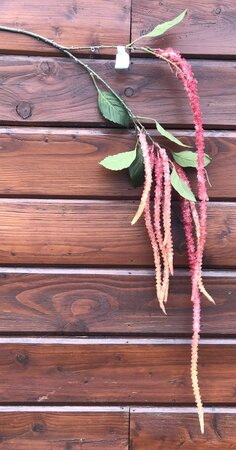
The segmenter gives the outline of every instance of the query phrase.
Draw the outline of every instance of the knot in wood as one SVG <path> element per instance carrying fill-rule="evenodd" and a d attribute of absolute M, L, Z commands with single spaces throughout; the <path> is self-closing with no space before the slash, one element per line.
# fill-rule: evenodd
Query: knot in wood
<path fill-rule="evenodd" d="M 16 111 L 19 116 L 23 119 L 25 119 L 29 118 L 32 114 L 32 106 L 29 102 L 21 101 L 16 107 Z"/>
<path fill-rule="evenodd" d="M 48 75 L 54 72 L 55 67 L 54 63 L 47 61 L 45 61 L 40 64 L 40 68 L 43 74 Z"/>
<path fill-rule="evenodd" d="M 18 362 L 24 366 L 26 367 L 29 363 L 29 357 L 27 353 L 18 353 L 17 355 L 16 353 L 16 358 L 15 358 L 17 362 Z"/>
<path fill-rule="evenodd" d="M 124 93 L 126 97 L 130 97 L 133 96 L 134 92 L 134 89 L 130 87 L 126 87 L 128 88 L 125 88 Z"/>
<path fill-rule="evenodd" d="M 43 423 L 37 422 L 39 423 L 33 423 L 31 428 L 33 432 L 41 433 L 46 430 L 45 429 L 45 428 Z"/>

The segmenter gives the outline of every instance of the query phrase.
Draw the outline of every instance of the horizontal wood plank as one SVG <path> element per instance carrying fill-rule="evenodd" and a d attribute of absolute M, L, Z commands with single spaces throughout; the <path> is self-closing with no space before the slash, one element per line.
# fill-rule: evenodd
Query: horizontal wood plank
<path fill-rule="evenodd" d="M 236 413 L 228 412 L 226 407 L 222 412 L 206 412 L 205 417 L 205 431 L 203 436 L 200 431 L 197 414 L 188 412 L 188 408 L 178 408 L 173 408 L 173 413 L 170 407 L 168 412 L 157 412 L 151 409 L 145 411 L 131 410 L 131 446 L 132 450 L 167 450 L 177 448 L 185 450 L 193 449 L 200 450 L 207 448 L 213 450 L 228 450 L 234 448 L 236 440 Z"/>
<path fill-rule="evenodd" d="M 9 338 L 0 338 L 1 368 L 0 403 L 5 404 L 21 402 L 25 404 L 34 402 L 49 404 L 55 403 L 80 404 L 134 404 L 147 403 L 152 404 L 184 403 L 194 404 L 189 368 L 190 360 L 190 341 L 182 340 L 148 339 L 144 340 L 110 339 L 89 339 Z M 199 376 L 203 402 L 207 404 L 235 404 L 235 379 L 236 341 L 210 341 L 206 340 L 200 345 L 199 370 Z"/>
<path fill-rule="evenodd" d="M 153 265 L 153 257 L 142 217 L 135 226 L 131 226 L 131 220 L 138 207 L 138 201 L 104 201 L 42 200 L 0 199 L 0 233 L 1 237 L 0 258 L 0 264 L 41 265 L 87 265 L 148 266 Z M 208 207 L 208 234 L 203 265 L 207 267 L 230 267 L 235 266 L 236 225 L 236 209 L 234 203 L 211 203 Z M 177 204 L 175 204 L 172 215 L 173 219 L 175 254 L 175 265 L 182 266 L 187 265 L 186 250 L 186 245 L 180 212 Z"/>
<path fill-rule="evenodd" d="M 89 450 L 124 450 L 128 450 L 128 413 L 120 411 L 114 412 L 110 411 L 93 412 L 91 407 L 91 412 L 69 412 L 65 411 L 49 412 L 47 410 L 39 412 L 37 410 L 32 412 L 26 411 L 18 412 L 18 408 L 13 408 L 12 412 L 0 411 L 0 426 L 1 434 L 0 449 L 5 450 L 29 450 L 33 449 L 42 450 L 71 450 L 74 448 L 82 448 Z"/>
<path fill-rule="evenodd" d="M 65 0 L 61 1 L 55 0 L 51 0 L 49 5 L 48 0 L 43 0 L 26 4 L 25 0 L 9 0 L 1 5 L 1 25 L 11 27 L 22 28 L 31 32 L 38 33 L 63 45 L 68 46 L 120 45 L 125 45 L 129 42 L 130 36 L 130 0 L 120 0 L 112 5 L 111 7 L 108 0 L 96 0 L 96 3 L 83 0 Z M 50 46 L 43 44 L 32 38 L 0 31 L 0 52 L 13 53 L 34 53 L 47 54 L 57 51 Z M 107 49 L 98 52 L 103 54 L 114 53 L 114 50 Z"/>
<path fill-rule="evenodd" d="M 220 3 L 216 0 L 206 0 L 202 1 L 194 0 L 182 0 L 181 3 L 177 0 L 168 0 L 168 2 L 161 2 L 157 0 L 148 0 L 148 2 L 143 2 L 143 0 L 132 0 L 132 40 L 150 31 L 158 24 L 172 19 L 185 9 L 187 9 L 187 15 L 184 21 L 158 38 L 151 38 L 140 41 L 140 45 L 147 45 L 153 47 L 173 47 L 186 54 L 195 55 L 234 56 L 235 52 L 236 40 L 235 28 L 236 6 L 234 0 L 222 0 Z"/>
<path fill-rule="evenodd" d="M 133 134 L 122 130 L 66 129 L 33 128 L 29 129 L 21 128 L 0 128 L 0 165 L 1 169 L 0 186 L 0 196 L 55 196 L 92 198 L 140 198 L 141 190 L 133 188 L 127 171 L 111 172 L 100 166 L 99 162 L 108 155 L 131 150 L 135 145 L 135 138 Z M 208 173 L 211 184 L 208 188 L 208 193 L 211 199 L 236 199 L 236 180 L 235 176 L 236 156 L 235 148 L 236 140 L 236 132 L 205 131 L 206 152 L 214 159 L 208 167 Z M 190 131 L 180 131 L 174 130 L 173 133 L 194 149 L 194 133 Z M 158 137 L 160 143 L 175 151 L 179 149 L 176 145 L 169 144 L 164 138 Z M 195 186 L 196 174 L 195 170 L 188 170 L 188 174 Z M 225 178 L 222 184 L 222 174 Z"/>
<path fill-rule="evenodd" d="M 148 265 L 152 264 L 152 257 L 146 231 L 141 220 L 136 226 L 131 227 L 130 222 L 137 208 L 137 202 L 113 202 L 42 200 L 20 200 L 2 199 L 0 203 L 0 229 L 2 242 L 0 254 L 0 262 L 6 264 L 85 264 L 96 265 Z M 234 204 L 209 204 L 208 213 L 209 222 L 208 229 L 208 242 L 206 247 L 205 260 L 206 266 L 235 265 L 234 246 L 234 238 L 235 208 Z M 186 264 L 185 244 L 179 212 L 177 207 L 173 210 L 174 232 L 176 247 L 176 265 Z M 224 213 L 220 217 L 218 211 L 224 207 Z"/>
<path fill-rule="evenodd" d="M 177 270 L 171 283 L 167 307 L 167 318 L 162 314 L 156 300 L 155 287 L 155 278 L 153 270 L 124 270 L 52 269 L 8 269 L 0 268 L 0 333 L 45 333 L 102 334 L 133 334 L 142 333 L 146 335 L 192 335 L 192 305 L 190 301 L 191 290 L 189 277 L 186 272 Z M 235 309 L 236 287 L 236 272 L 204 272 L 204 283 L 215 299 L 216 307 L 203 298 L 202 304 L 201 335 L 206 336 L 219 335 L 223 336 L 235 334 L 236 313 Z"/>
<path fill-rule="evenodd" d="M 63 58 L 53 58 L 0 56 L 0 123 L 28 123 L 33 124 L 48 123 L 57 125 L 61 123 L 81 125 L 107 124 L 98 111 L 96 90 L 87 73 L 80 67 L 74 63 Z M 169 69 L 166 63 L 147 59 L 134 59 L 128 71 L 114 71 L 114 61 L 104 60 L 84 60 L 96 71 L 124 98 L 136 114 L 156 118 L 159 122 L 171 126 L 177 125 L 183 127 L 192 126 L 192 116 L 185 93 L 179 81 Z M 210 127 L 235 127 L 236 121 L 235 61 L 217 61 L 191 60 L 192 66 L 198 81 L 204 125 Z"/>

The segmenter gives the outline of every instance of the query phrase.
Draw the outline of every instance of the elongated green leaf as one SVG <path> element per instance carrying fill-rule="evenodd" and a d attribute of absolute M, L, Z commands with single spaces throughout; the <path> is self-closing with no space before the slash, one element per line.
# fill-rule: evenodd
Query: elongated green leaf
<path fill-rule="evenodd" d="M 129 167 L 132 164 L 136 157 L 136 150 L 132 150 L 132 151 L 120 153 L 113 155 L 107 157 L 100 162 L 101 165 L 110 170 L 117 171 L 122 170 Z"/>
<path fill-rule="evenodd" d="M 182 13 L 172 20 L 167 22 L 165 22 L 156 26 L 152 31 L 142 37 L 156 37 L 161 35 L 165 33 L 167 30 L 181 22 L 184 18 L 187 12 L 187 9 L 182 12 Z"/>
<path fill-rule="evenodd" d="M 111 93 L 103 90 L 98 89 L 98 106 L 100 111 L 103 116 L 104 117 L 109 120 L 122 126 L 127 127 L 129 126 L 129 115 L 127 111 L 120 101 Z"/>
<path fill-rule="evenodd" d="M 169 131 L 165 130 L 157 121 L 155 121 L 156 127 L 158 132 L 165 137 L 171 141 L 175 143 L 180 146 L 189 147 L 189 146 L 183 143 L 178 139 L 172 135 Z"/>
<path fill-rule="evenodd" d="M 137 149 L 136 153 L 136 157 L 135 159 L 129 168 L 129 171 L 130 177 L 134 186 L 137 187 L 143 185 L 144 181 L 144 165 L 142 151 L 140 146 L 138 146 Z"/>
<path fill-rule="evenodd" d="M 184 151 L 180 152 L 174 152 L 172 153 L 173 157 L 178 164 L 183 167 L 192 167 L 197 168 L 197 153 L 190 151 Z M 206 154 L 204 156 L 204 164 L 205 168 L 211 161 L 211 158 Z"/>
<path fill-rule="evenodd" d="M 174 189 L 184 198 L 188 200 L 196 202 L 196 199 L 190 188 L 187 185 L 184 180 L 182 180 L 176 171 L 174 167 L 171 174 L 171 183 Z"/>

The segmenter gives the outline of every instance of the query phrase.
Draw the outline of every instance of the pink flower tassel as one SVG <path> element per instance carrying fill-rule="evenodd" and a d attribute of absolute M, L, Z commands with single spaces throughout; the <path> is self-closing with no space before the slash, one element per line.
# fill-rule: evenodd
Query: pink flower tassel
<path fill-rule="evenodd" d="M 133 226 L 139 219 L 143 213 L 150 193 L 152 182 L 152 168 L 150 152 L 150 147 L 147 141 L 146 135 L 142 130 L 139 135 L 139 139 L 142 151 L 143 158 L 144 162 L 145 176 L 145 180 L 144 187 L 142 195 L 138 209 L 136 213 L 131 222 Z"/>
<path fill-rule="evenodd" d="M 162 293 L 161 266 L 161 260 L 159 248 L 154 229 L 153 224 L 151 212 L 151 206 L 150 197 L 152 184 L 153 180 L 152 175 L 154 163 L 154 148 L 148 144 L 147 139 L 145 133 L 141 131 L 139 137 L 140 143 L 141 145 L 144 163 L 145 179 L 144 187 L 139 207 L 131 223 L 135 224 L 142 214 L 144 212 L 145 225 L 148 233 L 153 252 L 154 258 L 155 269 L 156 283 L 156 293 L 162 310 L 166 314 L 165 308 L 163 302 Z"/>
<path fill-rule="evenodd" d="M 200 426 L 201 432 L 203 435 L 204 431 L 204 412 L 201 397 L 199 385 L 198 380 L 198 349 L 199 345 L 200 327 L 200 297 L 199 290 L 197 290 L 194 300 L 193 309 L 193 332 L 191 350 L 191 374 L 192 386 L 197 407 Z"/>
<path fill-rule="evenodd" d="M 204 163 L 204 138 L 201 113 L 197 89 L 197 81 L 194 76 L 190 64 L 185 59 L 181 57 L 180 53 L 170 48 L 164 50 L 160 49 L 156 49 L 155 52 L 156 56 L 163 57 L 168 61 L 178 77 L 181 81 L 188 96 L 190 104 L 192 109 L 196 134 L 196 142 L 198 166 L 197 169 L 198 191 L 198 197 L 200 201 L 200 233 L 197 251 L 197 263 L 195 269 L 196 272 L 195 277 L 195 281 L 193 291 L 193 296 L 195 293 L 199 277 L 199 273 L 201 270 L 203 254 L 206 237 L 206 230 L 207 224 L 206 220 L 207 214 L 207 210 L 206 203 L 208 199 L 206 189 L 206 185 Z"/>
<path fill-rule="evenodd" d="M 193 331 L 191 351 L 191 377 L 193 390 L 196 403 L 197 406 L 201 432 L 204 433 L 204 415 L 198 379 L 198 352 L 200 329 L 200 295 L 199 288 L 203 288 L 205 292 L 209 295 L 205 290 L 200 275 L 195 295 L 192 299 L 193 303 Z M 196 265 L 197 265 L 196 250 L 193 231 L 193 222 L 198 224 L 198 214 L 194 203 L 180 197 L 185 234 L 186 238 L 188 255 L 192 282 L 192 289 L 194 289 Z M 184 171 L 175 162 L 174 164 L 177 172 L 184 181 L 190 187 L 189 181 Z M 196 226 L 196 234 L 198 234 L 198 225 Z M 197 240 L 199 243 L 199 238 Z"/>
<path fill-rule="evenodd" d="M 192 225 L 192 219 L 193 218 L 197 240 L 197 243 L 199 243 L 200 235 L 200 226 L 198 213 L 194 202 L 188 202 L 181 198 L 182 203 L 184 202 L 188 204 L 189 212 L 189 222 L 191 222 L 191 233 L 192 237 L 191 238 L 192 242 L 189 244 L 192 250 L 191 249 L 192 256 L 193 254 L 195 258 L 194 265 L 190 260 L 190 254 L 189 256 L 189 260 L 192 277 L 194 276 L 194 272 L 196 263 L 196 252 L 193 234 Z M 202 280 L 202 272 L 200 268 L 200 270 L 198 281 L 198 286 L 201 293 L 210 301 L 215 304 L 214 300 L 210 294 L 206 290 Z M 175 169 L 179 175 L 185 182 L 189 188 L 191 188 L 190 183 L 184 170 L 174 162 Z M 190 238 L 190 230 L 185 231 L 187 243 Z M 185 227 L 185 222 L 184 225 Z"/>
<path fill-rule="evenodd" d="M 173 244 L 172 240 L 171 221 L 171 181 L 170 176 L 169 159 L 165 149 L 161 148 L 162 147 L 156 146 L 159 148 L 159 152 L 163 163 L 164 177 L 164 194 L 163 211 L 163 215 L 164 239 L 164 246 L 166 246 L 167 252 L 167 256 L 170 272 L 173 276 Z"/>
<path fill-rule="evenodd" d="M 166 303 L 168 297 L 170 273 L 173 274 L 173 251 L 171 227 L 171 185 L 170 176 L 169 159 L 165 149 L 161 148 L 157 143 L 156 146 L 160 159 L 155 163 L 161 167 L 157 166 L 156 175 L 155 207 L 155 229 L 163 261 L 163 272 L 162 289 L 164 302 Z M 159 201 L 158 192 L 163 191 L 163 198 L 162 219 L 163 223 L 164 239 L 162 237 L 160 221 L 160 208 L 157 209 L 158 199 Z M 160 179 L 160 169 L 162 171 L 161 182 Z M 162 177 L 164 177 L 164 183 L 162 187 Z"/>
<path fill-rule="evenodd" d="M 157 242 L 160 250 L 164 268 L 163 271 L 161 291 L 161 302 L 160 307 L 164 301 L 165 302 L 166 295 L 168 294 L 169 280 L 169 267 L 166 249 L 163 242 L 161 212 L 161 202 L 163 195 L 163 164 L 161 159 L 158 155 L 155 162 L 155 181 L 156 181 L 154 197 L 154 225 Z"/>
<path fill-rule="evenodd" d="M 159 249 L 154 230 L 152 222 L 151 214 L 150 201 L 150 193 L 146 203 L 144 212 L 145 216 L 145 222 L 146 228 L 148 233 L 152 248 L 154 257 L 155 268 L 156 284 L 156 292 L 158 301 L 163 312 L 166 314 L 165 305 L 164 307 L 163 298 L 161 280 L 161 261 Z"/>

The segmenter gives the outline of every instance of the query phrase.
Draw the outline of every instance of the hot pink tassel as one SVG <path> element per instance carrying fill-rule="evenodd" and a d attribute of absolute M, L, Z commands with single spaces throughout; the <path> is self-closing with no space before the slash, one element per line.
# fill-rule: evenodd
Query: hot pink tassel
<path fill-rule="evenodd" d="M 170 48 L 164 50 L 160 49 L 155 49 L 155 54 L 168 60 L 172 64 L 173 70 L 175 70 L 176 74 L 181 81 L 187 93 L 193 114 L 196 134 L 196 142 L 198 165 L 197 169 L 198 191 L 198 197 L 200 201 L 200 234 L 197 252 L 197 261 L 195 278 L 195 282 L 193 290 L 193 295 L 196 289 L 197 282 L 201 268 L 204 248 L 206 237 L 206 230 L 207 224 L 206 220 L 207 216 L 207 210 L 206 203 L 208 199 L 206 189 L 206 185 L 204 163 L 204 136 L 202 122 L 202 118 L 197 90 L 197 81 L 194 76 L 190 64 L 185 59 L 181 57 L 180 53 Z"/>
<path fill-rule="evenodd" d="M 192 352 L 191 369 L 191 375 L 194 394 L 198 410 L 201 431 L 204 432 L 204 426 L 203 411 L 199 389 L 197 373 L 198 350 L 198 346 L 200 327 L 200 306 L 199 283 L 201 276 L 202 261 L 204 248 L 206 237 L 206 220 L 207 214 L 206 207 L 206 203 L 208 199 L 206 191 L 206 187 L 204 165 L 204 140 L 201 114 L 197 89 L 197 82 L 193 75 L 191 67 L 187 61 L 177 52 L 170 48 L 165 50 L 158 49 L 154 52 L 158 56 L 163 57 L 170 63 L 176 74 L 181 81 L 187 93 L 193 114 L 196 134 L 197 162 L 198 161 L 197 173 L 198 189 L 198 197 L 200 201 L 200 234 L 197 247 L 196 256 L 192 278 L 192 288 L 193 316 L 194 314 L 193 323 Z"/>

